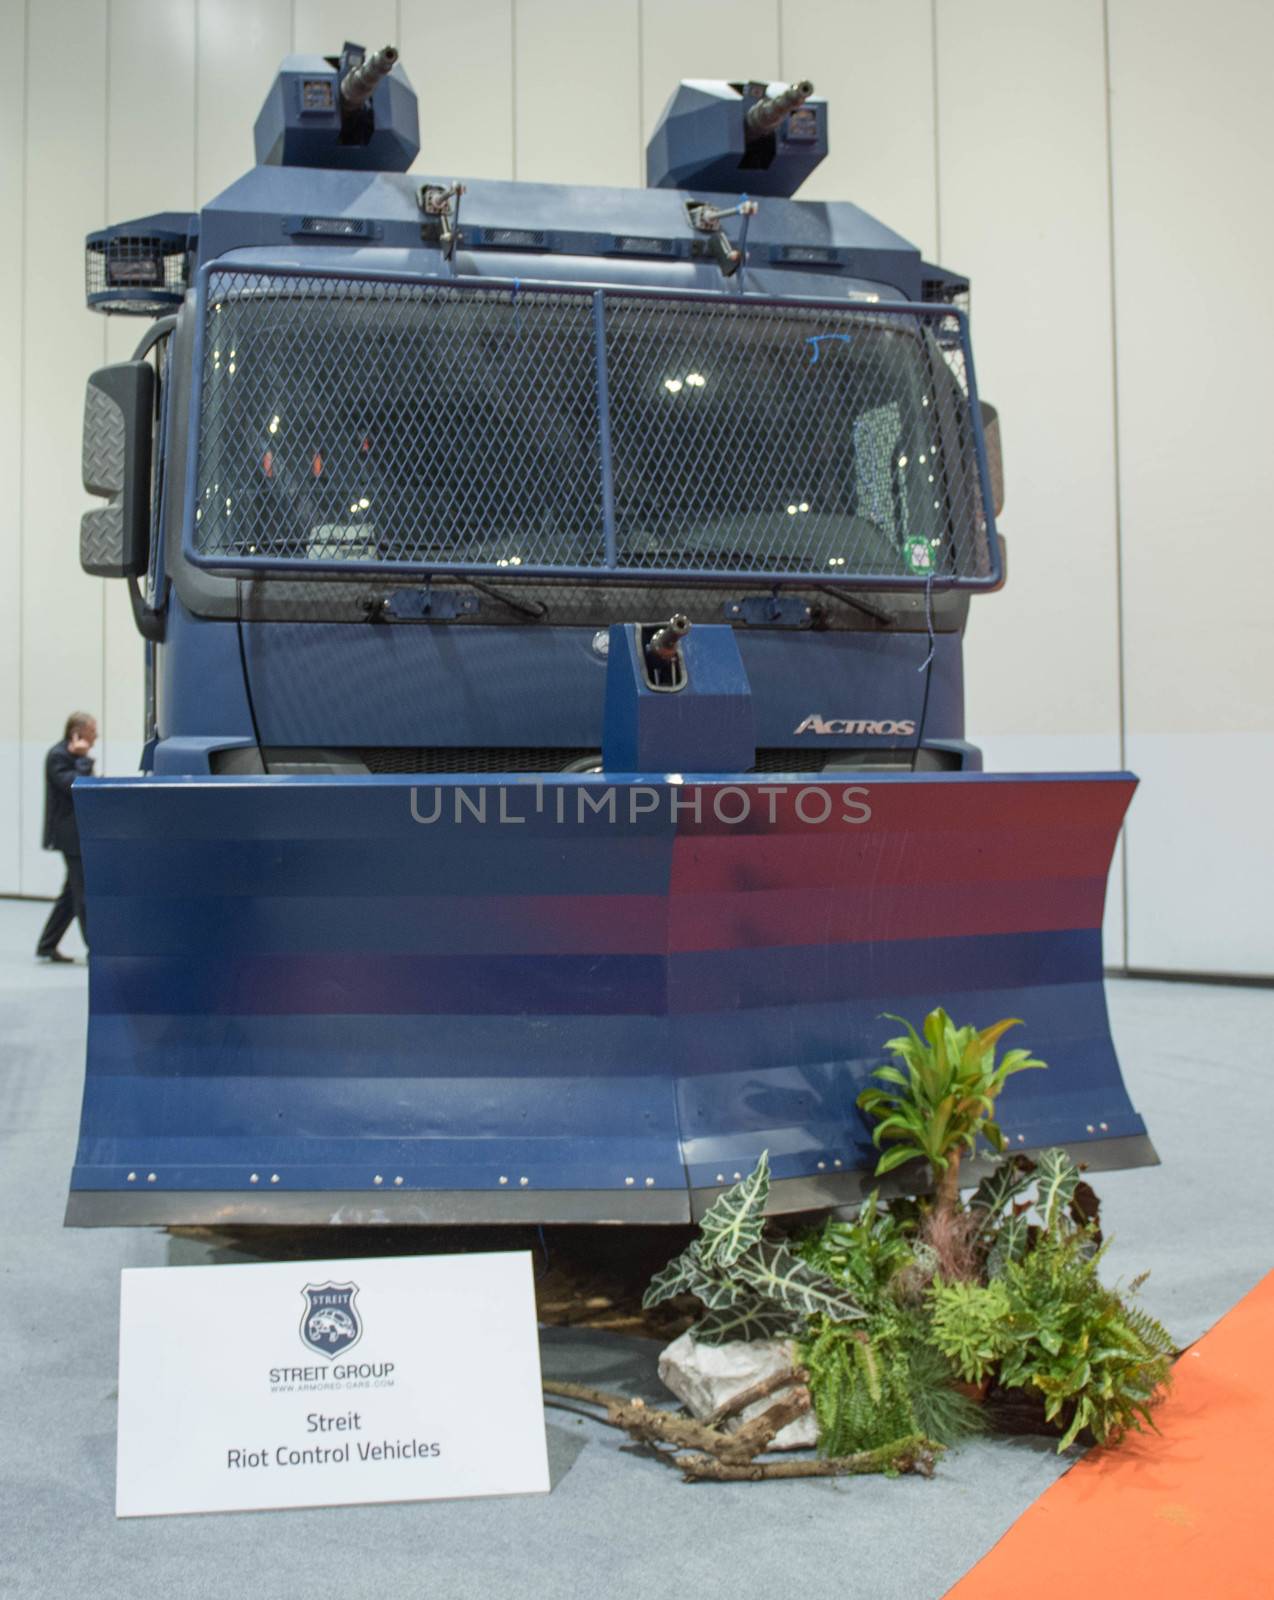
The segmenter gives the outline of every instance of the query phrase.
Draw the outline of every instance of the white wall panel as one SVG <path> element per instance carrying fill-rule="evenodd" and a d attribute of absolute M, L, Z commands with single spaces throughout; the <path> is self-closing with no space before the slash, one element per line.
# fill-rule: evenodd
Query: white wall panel
<path fill-rule="evenodd" d="M 931 0 L 893 0 L 887 7 L 872 0 L 784 0 L 782 7 L 782 74 L 791 80 L 809 76 L 829 101 L 830 154 L 800 191 L 803 198 L 851 200 L 908 239 L 932 260 L 937 250 L 933 31 Z"/>
<path fill-rule="evenodd" d="M 20 766 L 21 688 L 24 665 L 21 624 L 23 377 L 24 332 L 21 317 L 25 271 L 24 252 L 13 248 L 0 253 L 0 305 L 3 324 L 0 330 L 0 482 L 5 488 L 5 513 L 0 519 L 0 892 L 16 888 L 19 876 L 19 842 L 23 832 Z M 25 178 L 23 158 L 26 104 L 25 7 L 7 2 L 2 16 L 12 68 L 6 92 L 0 98 L 0 147 L 6 154 L 0 165 L 0 214 L 17 221 L 17 237 L 25 236 Z"/>
<path fill-rule="evenodd" d="M 38 848 L 43 749 L 59 737 L 68 710 L 100 704 L 102 676 L 102 602 L 99 587 L 82 576 L 78 562 L 78 523 L 84 503 L 79 474 L 82 394 L 85 375 L 104 360 L 104 323 L 84 310 L 84 234 L 104 222 L 106 115 L 107 6 L 104 0 L 81 0 L 73 7 L 33 4 L 28 11 L 28 58 L 33 63 L 56 63 L 57 91 L 29 94 L 25 151 L 27 222 L 24 239 L 26 357 L 23 378 L 22 624 L 26 662 L 22 686 L 23 797 L 20 888 L 27 893 L 53 892 L 58 887 L 60 862 Z"/>
<path fill-rule="evenodd" d="M 1129 906 L 1128 963 L 1130 968 L 1270 977 L 1274 972 L 1274 851 L 1271 847 L 1271 797 L 1274 793 L 1274 740 L 1273 736 L 1193 730 L 1174 733 L 1128 733 L 1128 762 L 1143 780 L 1127 835 L 1128 902 Z"/>
<path fill-rule="evenodd" d="M 439 6 L 431 0 L 402 0 L 401 44 L 402 64 L 416 91 L 420 112 L 421 153 L 412 170 L 438 177 L 510 178 L 513 173 L 513 0 L 469 0 L 462 6 Z"/>
<path fill-rule="evenodd" d="M 779 41 L 779 0 L 641 0 L 641 178 L 644 182 L 644 150 L 654 124 L 679 82 L 685 78 L 776 80 L 781 72 Z"/>
<path fill-rule="evenodd" d="M 196 206 L 214 197 L 252 166 L 254 122 L 282 57 L 292 50 L 292 0 L 197 0 L 197 69 L 195 94 Z"/>
<path fill-rule="evenodd" d="M 294 0 L 293 51 L 329 55 L 339 54 L 346 40 L 358 43 L 371 52 L 390 44 L 398 44 L 399 20 L 397 0 Z"/>
<path fill-rule="evenodd" d="M 1130 758 L 1143 769 L 1145 800 L 1129 838 L 1130 960 L 1135 967 L 1274 974 L 1274 844 L 1269 821 L 1274 765 L 1274 634 L 1263 576 L 1274 523 L 1267 480 L 1274 415 L 1268 377 L 1274 346 L 1274 311 L 1267 288 L 1274 227 L 1268 204 L 1274 11 L 1265 5 L 1233 0 L 1224 18 L 1185 4 L 1111 0 L 1110 43 L 1125 599 L 1126 699 Z"/>
<path fill-rule="evenodd" d="M 938 9 L 941 261 L 972 279 L 972 324 L 980 390 L 1002 413 L 1008 492 L 1002 527 L 1008 542 L 1009 584 L 1004 593 L 974 603 L 966 660 L 970 725 L 988 734 L 1110 735 L 1120 726 L 1115 472 L 1103 32 L 1100 0 L 1057 6 L 1046 0 L 944 0 Z"/>
<path fill-rule="evenodd" d="M 639 14 L 636 0 L 514 0 L 514 61 L 515 175 L 522 180 L 584 184 L 629 185 L 644 182 L 644 153 L 640 138 L 639 53 Z"/>

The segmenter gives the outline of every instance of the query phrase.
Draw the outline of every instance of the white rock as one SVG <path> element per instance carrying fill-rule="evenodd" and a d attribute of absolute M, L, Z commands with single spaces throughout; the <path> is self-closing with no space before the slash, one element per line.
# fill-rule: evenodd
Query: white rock
<path fill-rule="evenodd" d="M 705 1420 L 726 1400 L 777 1372 L 795 1366 L 796 1356 L 791 1340 L 738 1341 L 717 1346 L 697 1343 L 687 1331 L 662 1351 L 658 1364 L 659 1378 L 698 1420 Z M 782 1428 L 768 1449 L 797 1449 L 813 1447 L 817 1441 L 817 1420 L 812 1410 Z M 730 1431 L 766 1411 L 785 1390 L 752 1403 L 724 1425 Z"/>

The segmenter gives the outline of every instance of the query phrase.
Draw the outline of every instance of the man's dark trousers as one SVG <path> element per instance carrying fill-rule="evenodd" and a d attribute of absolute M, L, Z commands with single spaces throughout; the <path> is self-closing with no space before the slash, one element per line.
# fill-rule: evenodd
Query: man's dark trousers
<path fill-rule="evenodd" d="M 82 857 L 77 854 L 63 854 L 66 865 L 66 879 L 62 889 L 53 906 L 38 943 L 36 955 L 46 958 L 52 955 L 74 917 L 78 923 L 87 948 L 88 941 L 85 920 L 84 879 Z"/>
<path fill-rule="evenodd" d="M 92 775 L 93 763 L 89 756 L 72 754 L 64 739 L 47 752 L 45 770 L 45 812 L 43 838 L 43 847 L 60 851 L 66 863 L 66 880 L 38 942 L 36 955 L 47 959 L 52 955 L 74 916 L 78 921 L 87 948 L 83 866 L 71 790 L 76 777 Z"/>

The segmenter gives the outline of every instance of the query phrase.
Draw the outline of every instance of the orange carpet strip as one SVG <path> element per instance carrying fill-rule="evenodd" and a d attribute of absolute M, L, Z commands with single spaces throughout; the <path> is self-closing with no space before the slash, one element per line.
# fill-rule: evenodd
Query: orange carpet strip
<path fill-rule="evenodd" d="M 1094 1449 L 1043 1494 L 991 1551 L 948 1593 L 948 1600 L 1031 1600 L 1104 1600 L 1108 1597 L 1186 1600 L 1274 1595 L 1274 1271 L 1176 1363 L 1174 1387 L 1154 1413 L 1161 1434 L 1132 1435 L 1117 1449 Z"/>

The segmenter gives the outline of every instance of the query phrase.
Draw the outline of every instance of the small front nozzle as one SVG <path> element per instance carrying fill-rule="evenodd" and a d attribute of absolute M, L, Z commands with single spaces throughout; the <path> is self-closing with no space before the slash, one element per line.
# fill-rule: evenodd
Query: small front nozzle
<path fill-rule="evenodd" d="M 771 96 L 766 96 L 754 102 L 746 111 L 745 124 L 749 138 L 762 136 L 774 130 L 790 112 L 802 105 L 814 91 L 814 84 L 808 80 L 801 80 Z"/>
<path fill-rule="evenodd" d="M 687 682 L 686 666 L 681 651 L 681 644 L 691 627 L 688 617 L 679 613 L 673 615 L 666 624 L 638 628 L 638 635 L 643 657 L 642 664 L 647 687 L 655 691 L 667 692 L 681 690 Z"/>
<path fill-rule="evenodd" d="M 663 661 L 671 661 L 677 659 L 681 641 L 689 631 L 691 626 L 689 619 L 683 614 L 674 614 L 668 623 L 664 625 L 649 639 L 646 650 L 649 659 Z"/>
<path fill-rule="evenodd" d="M 355 111 L 367 101 L 380 83 L 392 70 L 398 59 L 398 50 L 392 44 L 367 57 L 357 66 L 351 68 L 340 85 L 340 94 L 342 105 L 346 112 Z"/>

